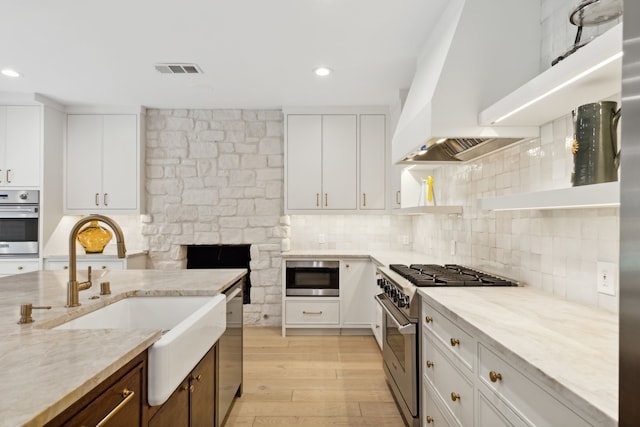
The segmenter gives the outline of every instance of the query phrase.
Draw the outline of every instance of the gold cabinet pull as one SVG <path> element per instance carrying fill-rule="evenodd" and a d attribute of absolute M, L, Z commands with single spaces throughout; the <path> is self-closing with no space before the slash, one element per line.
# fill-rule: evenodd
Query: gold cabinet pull
<path fill-rule="evenodd" d="M 102 427 L 106 425 L 110 419 L 114 417 L 134 396 L 135 392 L 126 388 L 121 392 L 123 400 L 112 410 L 95 426 L 98 427 Z"/>
<path fill-rule="evenodd" d="M 401 193 L 400 191 L 396 191 L 396 204 L 398 205 L 402 204 L 401 203 L 400 197 Z"/>
<path fill-rule="evenodd" d="M 451 394 L 451 398 L 454 402 L 461 399 L 461 397 L 458 393 L 452 392 Z"/>
<path fill-rule="evenodd" d="M 328 207 L 328 193 L 325 193 L 325 201 L 324 206 L 327 207 Z"/>
<path fill-rule="evenodd" d="M 8 169 L 6 172 L 6 181 L 7 183 L 11 183 L 10 176 L 11 169 Z"/>
<path fill-rule="evenodd" d="M 433 321 L 432 317 L 428 316 L 425 317 L 425 322 L 427 323 L 431 323 Z"/>
<path fill-rule="evenodd" d="M 199 374 L 191 379 L 195 380 L 196 382 L 200 382 L 202 378 L 202 376 L 203 375 Z"/>
<path fill-rule="evenodd" d="M 450 340 L 451 346 L 455 346 L 460 344 L 460 341 L 458 339 L 452 338 Z"/>
<path fill-rule="evenodd" d="M 303 314 L 306 315 L 320 315 L 324 312 L 320 311 L 314 312 L 308 311 L 304 311 L 303 309 Z"/>
<path fill-rule="evenodd" d="M 0 179 L 0 183 L 2 183 L 1 177 Z M 0 173 L 2 170 L 3 169 L 0 169 Z"/>
<path fill-rule="evenodd" d="M 194 385 L 188 385 L 186 384 L 182 386 L 181 389 L 183 391 L 193 392 L 195 388 Z"/>
<path fill-rule="evenodd" d="M 319 207 L 320 207 L 320 194 L 318 193 L 316 193 L 316 206 Z"/>
<path fill-rule="evenodd" d="M 379 329 L 380 327 L 379 323 L 378 325 L 377 323 L 375 326 L 376 329 Z"/>
<path fill-rule="evenodd" d="M 363 193 L 363 207 L 366 207 L 366 193 Z"/>
<path fill-rule="evenodd" d="M 98 206 L 99 206 L 99 193 L 95 193 L 95 205 Z"/>
<path fill-rule="evenodd" d="M 431 361 L 427 360 L 426 363 L 427 368 L 432 368 L 434 365 L 435 364 Z"/>
<path fill-rule="evenodd" d="M 108 193 L 104 193 L 103 198 L 103 202 L 104 206 L 108 206 Z"/>
<path fill-rule="evenodd" d="M 429 424 L 434 423 L 434 418 L 430 416 L 427 416 L 426 419 L 426 423 Z"/>
<path fill-rule="evenodd" d="M 502 376 L 501 374 L 494 371 L 490 371 L 489 374 L 490 381 L 494 383 L 502 380 Z"/>
<path fill-rule="evenodd" d="M 19 270 L 23 270 L 23 266 L 18 266 L 17 269 Z"/>

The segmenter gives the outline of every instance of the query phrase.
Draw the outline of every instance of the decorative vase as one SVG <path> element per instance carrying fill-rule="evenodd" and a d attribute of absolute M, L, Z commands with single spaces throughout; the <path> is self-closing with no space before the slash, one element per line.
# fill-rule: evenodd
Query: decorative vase
<path fill-rule="evenodd" d="M 111 231 L 99 225 L 98 221 L 92 221 L 78 233 L 77 238 L 78 242 L 82 245 L 87 254 L 98 253 L 102 253 L 104 249 L 111 239 L 112 235 Z"/>

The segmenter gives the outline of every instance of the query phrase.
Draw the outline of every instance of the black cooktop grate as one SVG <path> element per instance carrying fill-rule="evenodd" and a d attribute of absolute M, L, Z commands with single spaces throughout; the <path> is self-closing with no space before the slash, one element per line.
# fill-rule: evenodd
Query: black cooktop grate
<path fill-rule="evenodd" d="M 416 286 L 423 287 L 452 286 L 516 286 L 515 282 L 466 267 L 453 264 L 438 265 L 432 264 L 413 264 L 409 266 L 401 264 L 391 264 L 390 269 L 394 271 Z"/>

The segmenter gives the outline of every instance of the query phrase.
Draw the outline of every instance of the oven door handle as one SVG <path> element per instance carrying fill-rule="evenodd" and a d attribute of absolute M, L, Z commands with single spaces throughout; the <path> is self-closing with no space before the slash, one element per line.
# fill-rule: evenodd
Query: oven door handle
<path fill-rule="evenodd" d="M 407 324 L 401 325 L 394 316 L 388 308 L 384 305 L 380 299 L 376 295 L 376 300 L 389 317 L 395 324 L 398 331 L 401 335 L 416 335 L 416 324 L 409 322 Z"/>

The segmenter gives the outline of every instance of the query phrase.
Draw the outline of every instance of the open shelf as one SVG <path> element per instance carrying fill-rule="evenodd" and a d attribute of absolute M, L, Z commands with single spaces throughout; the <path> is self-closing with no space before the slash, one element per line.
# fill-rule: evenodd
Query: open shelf
<path fill-rule="evenodd" d="M 611 207 L 620 206 L 620 187 L 619 182 L 603 183 L 561 189 L 486 198 L 480 200 L 480 207 L 485 210 L 532 210 L 555 209 L 569 209 Z"/>
<path fill-rule="evenodd" d="M 454 205 L 450 206 L 418 206 L 395 209 L 392 214 L 403 215 L 433 214 L 462 214 L 462 206 L 457 206 Z"/>
<path fill-rule="evenodd" d="M 602 100 L 621 91 L 622 39 L 622 24 L 618 24 L 583 47 L 559 63 L 545 71 L 522 86 L 487 108 L 480 112 L 478 120 L 482 125 L 513 126 L 539 126 L 564 116 L 580 105 Z M 510 115 L 502 120 L 499 119 Z"/>

